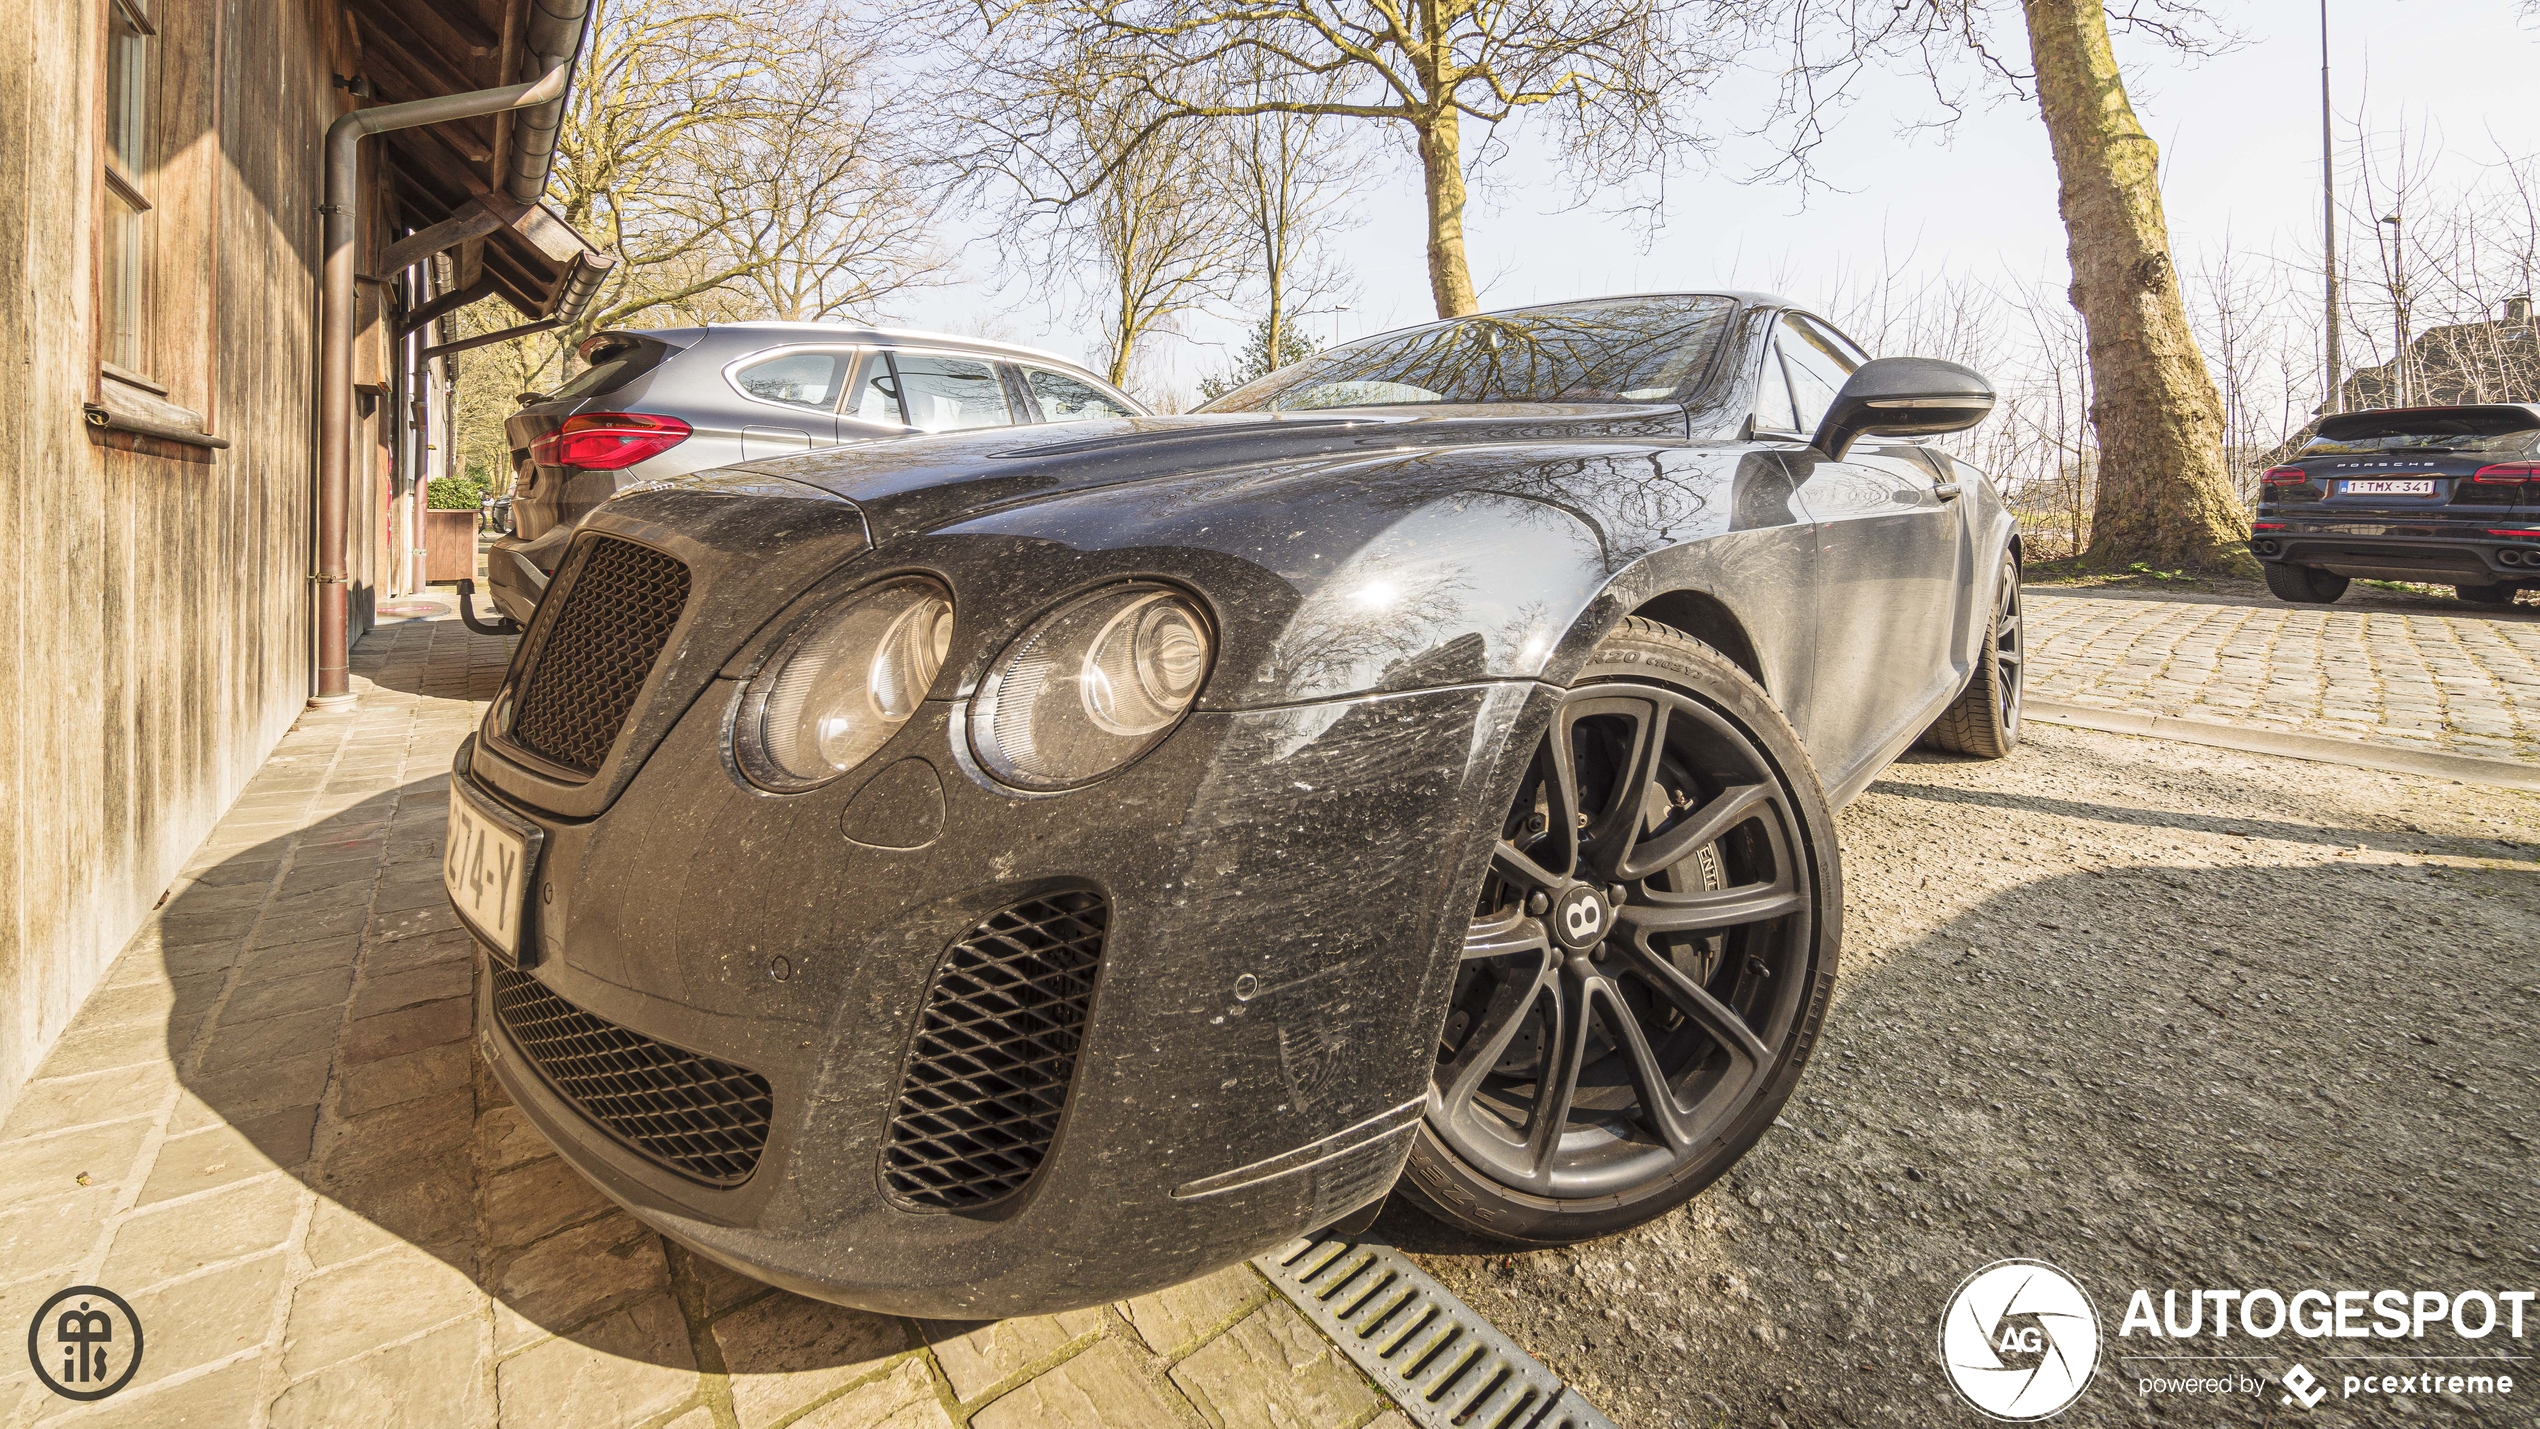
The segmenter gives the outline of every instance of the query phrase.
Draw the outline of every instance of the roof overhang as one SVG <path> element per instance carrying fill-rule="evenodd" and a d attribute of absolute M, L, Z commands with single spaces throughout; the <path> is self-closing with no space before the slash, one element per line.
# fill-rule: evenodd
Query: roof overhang
<path fill-rule="evenodd" d="M 376 264 L 387 275 L 444 250 L 453 254 L 452 295 L 499 296 L 528 319 L 569 323 L 587 303 L 613 260 L 597 251 L 552 210 L 535 201 L 548 179 L 552 147 L 521 142 L 529 117 L 509 112 L 380 134 L 377 160 L 388 178 L 395 241 Z M 554 53 L 577 54 L 588 4 L 554 0 L 344 0 L 360 77 L 378 102 L 395 103 L 527 83 L 546 71 Z"/>

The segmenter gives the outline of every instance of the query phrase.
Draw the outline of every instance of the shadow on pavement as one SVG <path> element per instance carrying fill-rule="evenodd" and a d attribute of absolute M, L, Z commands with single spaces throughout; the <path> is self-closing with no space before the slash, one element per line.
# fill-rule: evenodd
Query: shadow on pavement
<path fill-rule="evenodd" d="M 510 1104 L 474 1055 L 476 953 L 448 908 L 438 878 L 448 776 L 390 787 L 288 836 L 247 847 L 206 871 L 163 911 L 165 970 L 178 1007 L 218 1009 L 168 1022 L 168 1053 L 185 1088 L 233 1132 L 202 1154 L 233 1155 L 242 1140 L 320 1195 L 303 1243 L 314 1273 L 294 1295 L 292 1334 L 398 1336 L 400 1323 L 446 1320 L 462 1282 L 429 1273 L 425 1257 L 448 1266 L 496 1301 L 493 1353 L 500 1357 L 556 1334 L 567 1342 L 504 1361 L 504 1375 L 538 1358 L 613 1356 L 638 1392 L 649 1372 L 807 1373 L 842 1367 L 860 1372 L 917 1344 L 920 1326 L 785 1295 L 684 1254 L 633 1220 L 560 1159 Z M 332 1302 L 311 1289 L 332 1286 L 331 1269 L 392 1246 Z M 201 1168 L 163 1159 L 153 1178 L 202 1189 Z M 236 1157 L 242 1171 L 262 1170 L 254 1157 Z"/>

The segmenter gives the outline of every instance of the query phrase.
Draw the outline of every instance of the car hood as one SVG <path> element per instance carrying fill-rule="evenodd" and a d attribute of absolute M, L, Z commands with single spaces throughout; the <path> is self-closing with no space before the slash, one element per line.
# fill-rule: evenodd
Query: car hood
<path fill-rule="evenodd" d="M 1497 404 L 1419 409 L 1341 409 L 1272 415 L 1208 414 L 1136 418 L 883 439 L 730 468 L 808 485 L 853 502 L 863 512 L 875 545 L 968 521 L 980 515 L 1102 487 L 1219 474 L 1233 477 L 1267 468 L 1358 461 L 1390 452 L 1445 446 L 1596 441 L 1680 443 L 1687 422 L 1681 407 L 1568 404 Z"/>

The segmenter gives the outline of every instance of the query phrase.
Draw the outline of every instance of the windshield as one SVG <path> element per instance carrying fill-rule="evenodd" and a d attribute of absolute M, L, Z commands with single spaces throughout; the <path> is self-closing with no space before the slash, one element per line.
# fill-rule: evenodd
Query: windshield
<path fill-rule="evenodd" d="M 2331 419 L 2298 451 L 2297 458 L 2407 451 L 2489 456 L 2521 456 L 2540 448 L 2540 419 L 2508 411 L 2366 414 Z"/>
<path fill-rule="evenodd" d="M 1732 298 L 1702 295 L 1665 295 L 1561 304 L 1458 319 L 1354 342 L 1263 377 L 1200 408 L 1206 412 L 1285 411 L 1416 404 L 1561 402 L 1630 403 L 1674 400 L 1703 373 L 1736 306 Z"/>

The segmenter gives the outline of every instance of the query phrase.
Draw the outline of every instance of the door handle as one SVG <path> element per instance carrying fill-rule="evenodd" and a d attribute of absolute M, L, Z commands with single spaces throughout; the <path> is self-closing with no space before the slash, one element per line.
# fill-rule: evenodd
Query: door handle
<path fill-rule="evenodd" d="M 1939 500 L 1944 501 L 1956 500 L 1961 493 L 1961 484 L 1955 481 L 1938 483 L 1934 489 L 1934 493 Z"/>

